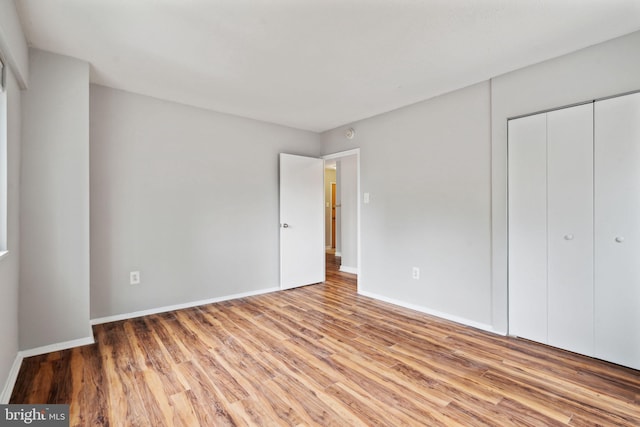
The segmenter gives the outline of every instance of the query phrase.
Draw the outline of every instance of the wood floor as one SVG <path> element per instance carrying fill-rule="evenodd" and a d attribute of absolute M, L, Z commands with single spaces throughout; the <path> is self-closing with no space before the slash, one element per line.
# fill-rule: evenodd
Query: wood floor
<path fill-rule="evenodd" d="M 25 359 L 10 402 L 15 403 L 70 403 L 71 425 L 202 426 L 246 425 L 397 426 L 404 425 L 517 426 L 640 426 L 640 372 L 517 339 L 496 336 L 357 295 L 354 276 L 339 272 L 329 255 L 330 272 L 324 284 L 95 326 L 96 344 Z"/>

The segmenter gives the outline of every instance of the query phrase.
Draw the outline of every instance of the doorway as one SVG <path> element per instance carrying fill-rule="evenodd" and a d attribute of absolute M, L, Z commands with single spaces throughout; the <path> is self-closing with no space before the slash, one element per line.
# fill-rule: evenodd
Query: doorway
<path fill-rule="evenodd" d="M 327 252 L 335 252 L 340 271 L 357 275 L 360 271 L 360 195 L 359 149 L 356 149 L 324 156 L 325 168 L 326 197 L 325 202 L 325 223 L 326 227 L 325 240 Z"/>
<path fill-rule="evenodd" d="M 324 281 L 326 276 L 326 257 L 327 241 L 330 246 L 335 242 L 336 250 L 340 255 L 339 271 L 359 275 L 361 255 L 360 246 L 360 195 L 359 148 L 317 158 L 281 153 L 279 159 L 280 179 L 280 288 L 286 289 Z M 327 191 L 323 189 L 322 174 L 326 175 L 325 165 L 328 160 L 336 163 L 337 179 L 332 179 L 335 184 L 335 201 L 326 198 Z M 335 205 L 335 238 L 331 239 L 331 224 L 333 209 Z M 323 203 L 324 213 L 319 210 L 318 202 Z"/>

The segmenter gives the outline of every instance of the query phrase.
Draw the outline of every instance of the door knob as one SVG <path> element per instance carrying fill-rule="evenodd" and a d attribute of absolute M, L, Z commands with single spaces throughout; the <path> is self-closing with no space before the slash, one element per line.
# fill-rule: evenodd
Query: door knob
<path fill-rule="evenodd" d="M 615 238 L 615 241 L 619 243 L 622 243 L 624 241 L 624 237 L 620 236 L 619 236 Z"/>
<path fill-rule="evenodd" d="M 282 225 L 283 228 L 287 228 L 290 226 L 286 223 L 285 223 L 283 224 Z"/>
<path fill-rule="evenodd" d="M 568 234 L 564 236 L 564 239 L 568 241 L 571 240 L 573 240 L 574 236 L 573 234 Z"/>

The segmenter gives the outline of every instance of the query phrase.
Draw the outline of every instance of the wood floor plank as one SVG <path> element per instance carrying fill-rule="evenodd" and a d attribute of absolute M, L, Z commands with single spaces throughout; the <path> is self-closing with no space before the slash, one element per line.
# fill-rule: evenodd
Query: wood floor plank
<path fill-rule="evenodd" d="M 33 391 L 26 399 L 26 403 L 49 403 L 51 396 L 51 390 L 53 386 L 53 366 L 51 362 L 45 362 L 47 363 L 42 363 L 35 367 L 37 370 L 34 380 L 35 385 Z"/>
<path fill-rule="evenodd" d="M 164 351 L 166 356 L 169 356 L 173 363 L 181 363 L 188 360 L 191 353 L 175 335 L 175 329 L 171 326 L 180 321 L 174 316 L 169 317 L 162 314 L 156 314 L 158 315 L 148 316 L 144 319 L 148 324 L 149 328 L 153 331 L 158 343 Z"/>
<path fill-rule="evenodd" d="M 458 369 L 455 365 L 449 365 L 450 358 L 446 355 L 440 358 L 429 355 L 418 350 L 408 350 L 404 347 L 397 345 L 390 349 L 398 360 L 421 373 L 427 378 L 433 379 L 439 383 L 452 385 L 453 389 L 448 391 L 450 393 L 466 393 L 473 397 L 492 402 L 497 403 L 505 396 L 501 392 L 493 387 L 488 387 L 483 378 L 481 373 Z"/>
<path fill-rule="evenodd" d="M 188 361 L 177 366 L 177 368 L 190 385 L 187 394 L 189 401 L 194 408 L 200 425 L 236 425 L 233 417 L 229 412 L 229 407 L 216 385 L 212 383 L 203 369 L 196 363 L 192 361 Z"/>
<path fill-rule="evenodd" d="M 304 424 L 301 414 L 295 410 L 291 404 L 287 402 L 288 397 L 283 395 L 280 389 L 271 378 L 270 380 L 256 384 L 256 395 L 265 405 L 269 405 L 278 418 L 271 420 L 264 420 L 265 423 L 273 422 L 274 425 L 282 425 L 295 426 Z"/>
<path fill-rule="evenodd" d="M 170 425 L 177 427 L 190 427 L 199 425 L 198 418 L 187 394 L 191 391 L 186 389 L 186 391 L 169 396 L 171 406 L 173 409 L 173 418 Z"/>
<path fill-rule="evenodd" d="M 389 425 L 389 421 L 392 420 L 398 425 L 411 425 L 414 421 L 393 407 L 383 409 L 378 402 L 373 402 L 364 391 L 358 392 L 359 386 L 346 386 L 341 383 L 337 383 L 325 389 L 325 392 L 348 407 L 353 415 L 357 417 L 365 426 L 384 426 Z"/>
<path fill-rule="evenodd" d="M 108 406 L 108 397 L 109 393 L 104 371 L 103 362 L 98 345 L 85 346 L 78 348 L 77 356 L 83 360 L 83 370 L 80 376 L 82 383 L 81 388 L 79 391 L 80 400 L 68 402 L 76 409 L 69 415 L 74 422 L 70 425 L 79 426 L 87 425 L 98 426 L 105 426 L 109 425 Z"/>
<path fill-rule="evenodd" d="M 86 401 L 85 401 L 87 390 L 83 386 L 85 366 L 84 368 L 85 359 L 82 357 L 81 352 L 82 347 L 78 347 L 70 350 L 70 372 L 72 376 L 70 391 L 70 393 L 74 393 L 66 399 L 70 402 L 70 419 L 76 419 L 80 418 L 81 410 Z"/>
<path fill-rule="evenodd" d="M 351 379 L 357 378 L 358 384 L 370 394 L 372 398 L 379 401 L 382 405 L 394 407 L 414 419 L 414 422 L 422 422 L 431 426 L 446 425 L 446 420 L 442 412 L 441 405 L 426 398 L 427 394 L 421 393 L 411 388 L 407 388 L 398 383 L 397 379 L 382 372 L 361 364 L 359 360 L 354 360 L 346 356 L 336 355 L 331 357 L 333 367 Z"/>
<path fill-rule="evenodd" d="M 356 294 L 356 276 L 337 271 L 340 264 L 334 256 L 327 256 L 327 281 L 321 284 L 94 326 L 96 344 L 24 359 L 10 403 L 70 403 L 70 426 L 254 426 L 417 426 L 640 426 L 640 372 L 521 339 L 502 337 Z"/>

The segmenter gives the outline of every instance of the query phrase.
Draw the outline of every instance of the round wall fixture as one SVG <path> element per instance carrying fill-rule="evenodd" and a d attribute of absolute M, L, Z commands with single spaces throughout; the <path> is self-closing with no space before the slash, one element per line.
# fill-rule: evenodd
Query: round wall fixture
<path fill-rule="evenodd" d="M 355 130 L 352 128 L 350 128 L 346 130 L 345 133 L 346 138 L 351 139 L 353 139 L 355 136 Z"/>

